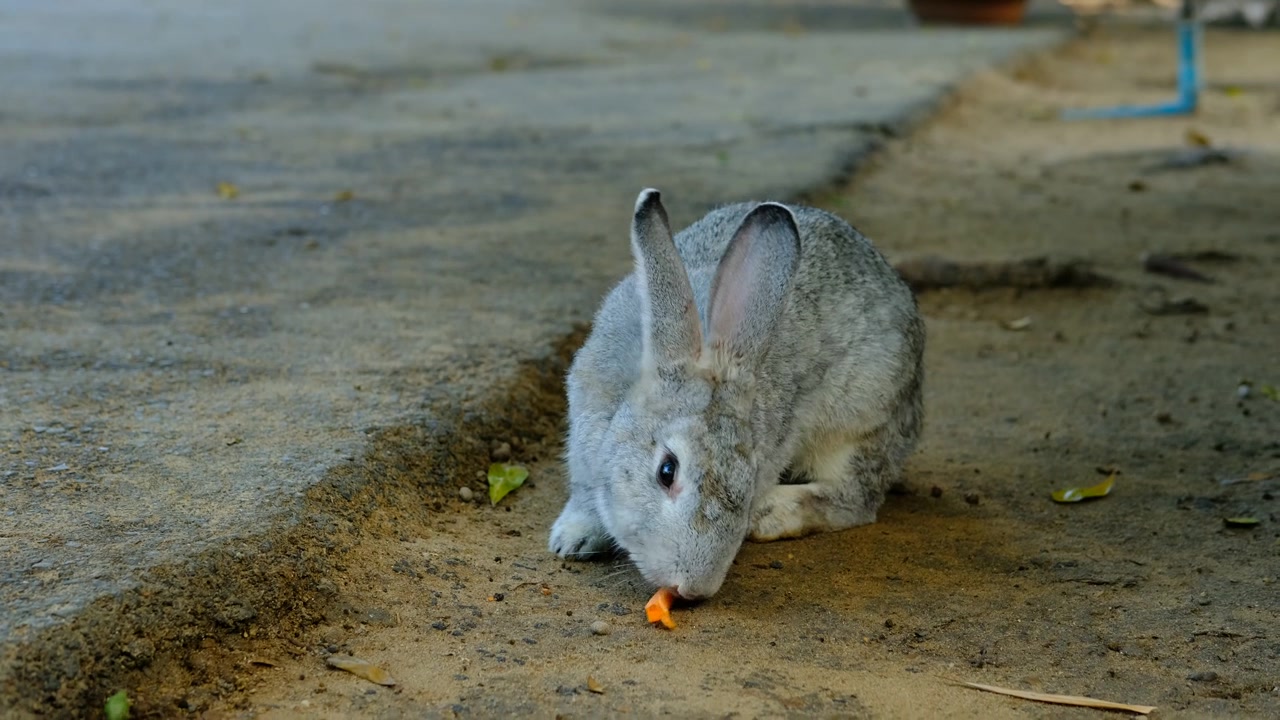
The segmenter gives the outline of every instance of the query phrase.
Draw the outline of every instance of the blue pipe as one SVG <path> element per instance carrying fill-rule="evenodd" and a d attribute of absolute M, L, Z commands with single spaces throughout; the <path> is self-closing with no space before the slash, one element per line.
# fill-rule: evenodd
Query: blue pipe
<path fill-rule="evenodd" d="M 1120 106 L 1097 108 L 1070 109 L 1063 111 L 1062 117 L 1067 120 L 1134 118 L 1193 114 L 1197 109 L 1201 82 L 1201 27 L 1196 17 L 1194 0 L 1183 0 L 1177 26 L 1178 42 L 1178 97 L 1171 102 L 1144 106 Z"/>

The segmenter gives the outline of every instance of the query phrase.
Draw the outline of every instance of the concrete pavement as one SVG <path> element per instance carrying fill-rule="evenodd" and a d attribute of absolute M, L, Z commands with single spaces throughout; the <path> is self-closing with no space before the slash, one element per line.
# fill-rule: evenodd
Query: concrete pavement
<path fill-rule="evenodd" d="M 367 463 L 377 428 L 447 428 L 509 387 L 522 363 L 547 358 L 628 267 L 627 218 L 638 188 L 659 186 L 678 226 L 713 204 L 743 198 L 785 198 L 829 182 L 882 137 L 928 108 L 950 85 L 974 69 L 1064 37 L 1053 25 L 1009 31 L 918 30 L 894 4 L 658 3 L 620 11 L 613 3 L 542 0 L 380 0 L 364 3 L 235 0 L 167 6 L 140 0 L 15 1 L 0 8 L 0 471 L 0 694 L 21 709 L 77 705 L 98 678 L 137 669 L 137 657 L 253 617 L 270 621 L 293 606 L 234 601 L 236 580 L 209 576 L 218 566 L 192 562 L 213 552 L 280 554 L 261 538 L 314 519 L 303 500 L 339 466 Z M 184 630 L 149 633 L 147 624 L 183 624 Z M 190 604 L 170 613 L 176 591 Z"/>

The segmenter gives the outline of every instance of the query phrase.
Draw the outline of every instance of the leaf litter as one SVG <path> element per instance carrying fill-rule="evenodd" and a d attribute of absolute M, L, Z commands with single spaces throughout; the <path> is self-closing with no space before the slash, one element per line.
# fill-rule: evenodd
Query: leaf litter
<path fill-rule="evenodd" d="M 1252 528 L 1257 526 L 1261 523 L 1258 518 L 1246 516 L 1239 516 L 1235 517 L 1224 518 L 1224 522 L 1228 527 L 1247 528 Z"/>
<path fill-rule="evenodd" d="M 398 683 L 386 670 L 362 659 L 350 656 L 335 655 L 327 658 L 326 663 L 333 668 L 343 670 L 374 683 L 385 686 L 394 686 Z"/>
<path fill-rule="evenodd" d="M 1001 322 L 1001 326 L 1005 329 L 1011 331 L 1022 331 L 1031 328 L 1032 320 L 1030 316 L 1025 316 L 1014 320 L 1004 321 Z"/>
<path fill-rule="evenodd" d="M 1280 479 L 1280 470 L 1273 471 L 1253 472 L 1244 476 L 1226 477 L 1219 479 L 1219 485 L 1226 486 L 1245 483 L 1262 482 L 1274 479 Z"/>
<path fill-rule="evenodd" d="M 104 713 L 106 720 L 126 720 L 129 718 L 131 702 L 128 696 L 127 691 L 121 690 L 109 697 L 104 705 Z"/>
<path fill-rule="evenodd" d="M 494 463 L 489 466 L 488 473 L 489 497 L 492 505 L 496 505 L 500 500 L 511 492 L 523 485 L 529 474 L 528 468 L 518 465 L 509 465 L 501 463 Z"/>
<path fill-rule="evenodd" d="M 1074 503 L 1088 499 L 1105 497 L 1110 493 L 1114 486 L 1115 477 L 1117 473 L 1112 471 L 1104 481 L 1092 486 L 1081 488 L 1068 488 L 1052 492 L 1052 499 L 1059 503 Z"/>

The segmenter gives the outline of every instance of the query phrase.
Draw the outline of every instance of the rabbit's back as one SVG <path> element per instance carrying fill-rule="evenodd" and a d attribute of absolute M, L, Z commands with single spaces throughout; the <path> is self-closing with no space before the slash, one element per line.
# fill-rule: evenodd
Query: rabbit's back
<path fill-rule="evenodd" d="M 785 454 L 793 452 L 820 428 L 844 428 L 852 434 L 885 424 L 889 417 L 904 411 L 916 415 L 910 406 L 918 405 L 924 332 L 913 295 L 889 262 L 869 240 L 840 217 L 816 208 L 790 205 L 800 237 L 800 257 L 790 293 L 767 351 L 757 366 L 756 428 L 783 433 L 776 441 Z M 688 271 L 703 327 L 707 327 L 711 288 L 716 268 L 744 217 L 758 204 L 740 203 L 715 209 L 673 238 Z"/>

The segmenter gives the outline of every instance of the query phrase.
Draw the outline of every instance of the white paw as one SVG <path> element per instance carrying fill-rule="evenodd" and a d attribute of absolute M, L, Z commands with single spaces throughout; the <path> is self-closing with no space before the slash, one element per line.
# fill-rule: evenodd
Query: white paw
<path fill-rule="evenodd" d="M 571 500 L 554 524 L 550 535 L 549 546 L 551 551 L 562 558 L 577 559 L 589 559 L 610 553 L 614 544 L 593 512 L 583 510 Z"/>
<path fill-rule="evenodd" d="M 809 484 L 795 484 L 791 485 L 776 485 L 769 488 L 754 510 L 750 536 L 751 541 L 766 542 L 780 539 L 798 537 L 811 533 L 819 529 L 811 527 L 813 520 L 812 506 L 815 499 L 814 487 Z"/>

